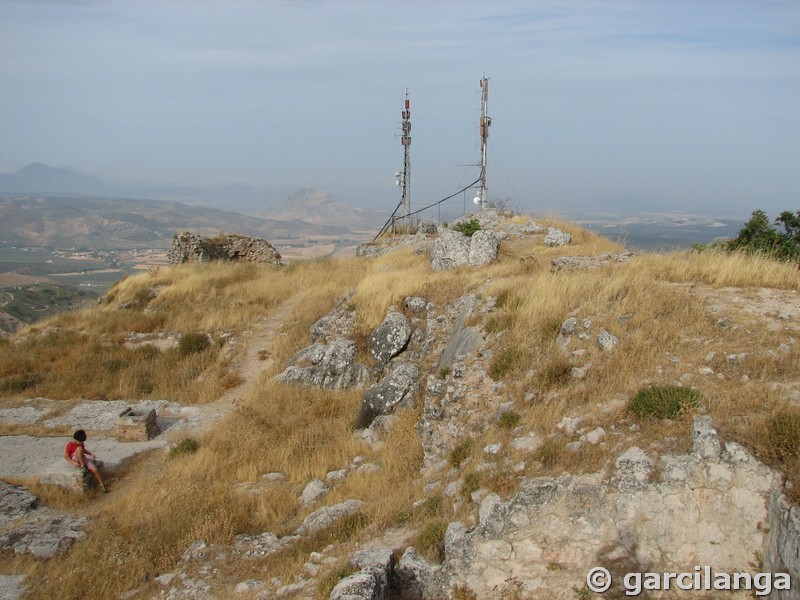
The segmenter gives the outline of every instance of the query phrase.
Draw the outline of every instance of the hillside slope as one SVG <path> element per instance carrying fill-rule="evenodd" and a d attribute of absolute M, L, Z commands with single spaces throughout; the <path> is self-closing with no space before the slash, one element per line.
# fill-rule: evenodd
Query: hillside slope
<path fill-rule="evenodd" d="M 591 506 L 603 511 L 603 493 L 621 499 L 618 458 L 635 447 L 653 464 L 637 490 L 660 499 L 669 480 L 672 457 L 689 456 L 689 439 L 697 416 L 710 417 L 716 432 L 797 480 L 800 443 L 800 351 L 800 289 L 795 268 L 750 256 L 682 253 L 631 256 L 605 239 L 571 225 L 495 215 L 482 221 L 502 238 L 498 259 L 486 266 L 433 271 L 429 258 L 433 234 L 387 239 L 367 257 L 299 263 L 284 267 L 226 264 L 183 265 L 129 278 L 112 287 L 97 308 L 53 318 L 0 344 L 0 388 L 3 409 L 24 409 L 36 396 L 52 399 L 62 412 L 87 400 L 163 400 L 201 409 L 225 397 L 226 414 L 211 426 L 186 426 L 178 436 L 197 439 L 196 453 L 144 455 L 114 475 L 111 494 L 81 499 L 22 479 L 51 506 L 91 517 L 87 537 L 49 561 L 22 556 L 5 566 L 6 573 L 25 573 L 30 597 L 79 597 L 89 586 L 97 597 L 243 598 L 328 598 L 336 583 L 367 567 L 358 577 L 369 580 L 377 555 L 353 554 L 358 550 L 387 548 L 405 556 L 393 573 L 394 597 L 533 598 L 571 598 L 584 591 L 586 560 L 604 560 L 641 569 L 674 567 L 689 554 L 666 556 L 664 565 L 646 564 L 634 545 L 614 554 L 616 539 L 536 537 L 535 523 L 504 530 L 515 506 L 533 504 L 534 481 L 565 487 L 566 472 L 586 494 L 561 506 L 578 522 Z M 2 424 L 4 435 L 47 435 L 41 420 L 26 424 Z M 546 246 L 546 227 L 557 227 L 572 236 L 565 246 Z M 184 350 L 177 340 L 191 333 L 205 334 L 210 343 Z M 756 463 L 748 473 L 761 473 L 768 491 L 781 479 Z M 671 394 L 666 409 L 646 393 L 655 386 Z M 735 481 L 719 488 L 723 504 L 740 491 Z M 285 316 L 267 332 L 256 325 L 277 314 Z M 643 521 L 633 533 L 657 545 Z M 767 534 L 740 527 L 749 544 Z M 479 566 L 494 573 L 475 579 L 469 570 Z M 754 486 L 748 506 L 764 502 Z M 524 565 L 508 561 L 528 549 Z M 406 374 L 404 394 L 392 396 Z M 406 342 L 394 344 L 407 323 Z M 387 321 L 401 324 L 379 335 Z M 490 579 L 497 589 L 478 588 Z"/>

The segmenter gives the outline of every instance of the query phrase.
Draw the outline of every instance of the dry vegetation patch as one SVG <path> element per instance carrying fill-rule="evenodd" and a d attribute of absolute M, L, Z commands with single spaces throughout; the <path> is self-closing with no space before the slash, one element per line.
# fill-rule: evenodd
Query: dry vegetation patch
<path fill-rule="evenodd" d="M 391 305 L 401 306 L 404 296 L 421 295 L 441 309 L 467 292 L 497 296 L 496 310 L 469 323 L 483 328 L 493 355 L 482 364 L 499 382 L 497 392 L 483 399 L 487 415 L 501 399 L 514 407 L 468 431 L 470 439 L 451 449 L 448 462 L 465 476 L 460 516 L 474 510 L 468 495 L 480 486 L 507 497 L 515 491 L 519 476 L 596 471 L 609 465 L 619 452 L 632 445 L 658 450 L 666 437 L 685 438 L 693 412 L 710 413 L 721 432 L 797 478 L 800 465 L 796 406 L 774 384 L 796 384 L 800 354 L 784 329 L 760 331 L 756 315 L 734 315 L 724 327 L 697 286 L 712 290 L 724 286 L 767 286 L 794 293 L 800 289 L 795 268 L 756 257 L 703 254 L 644 255 L 623 265 L 576 273 L 550 273 L 549 257 L 567 254 L 600 254 L 620 249 L 609 241 L 564 223 L 547 222 L 573 234 L 573 245 L 553 249 L 521 242 L 504 243 L 502 260 L 485 268 L 433 272 L 426 258 L 403 249 L 372 259 L 312 261 L 279 268 L 257 265 L 207 264 L 184 265 L 125 279 L 111 290 L 100 308 L 57 317 L 0 346 L 0 393 L 7 397 L 27 396 L 121 398 L 154 397 L 191 402 L 213 401 L 224 393 L 235 361 L 217 341 L 223 332 L 237 334 L 272 313 L 290 297 L 295 303 L 270 349 L 274 362 L 238 403 L 236 411 L 197 439 L 197 451 L 173 457 L 155 453 L 135 463 L 110 494 L 91 505 L 96 515 L 88 538 L 49 563 L 24 562 L 33 597 L 73 597 L 90 587 L 98 597 L 114 597 L 172 569 L 192 541 L 230 543 L 237 533 L 291 533 L 310 511 L 296 500 L 306 481 L 349 466 L 357 454 L 381 466 L 378 472 L 349 475 L 319 502 L 326 505 L 356 498 L 367 502 L 360 512 L 331 529 L 267 559 L 220 565 L 226 582 L 297 574 L 310 553 L 334 542 L 341 558 L 355 545 L 401 523 L 418 532 L 417 544 L 435 557 L 446 523 L 454 518 L 452 499 L 422 493 L 423 450 L 415 427 L 422 409 L 399 412 L 382 450 L 371 450 L 350 435 L 361 393 L 311 390 L 278 384 L 270 377 L 308 341 L 309 327 L 349 292 L 356 312 L 356 333 L 363 342 Z M 124 349 L 122 342 L 131 331 L 171 331 L 211 336 L 208 347 L 189 352 Z M 625 409 L 640 389 L 696 389 L 703 397 L 678 402 L 683 410 L 667 411 L 662 419 L 645 419 Z M 557 429 L 564 416 L 583 418 L 586 427 L 604 427 L 609 433 L 604 442 L 567 450 L 565 445 L 580 438 Z M 544 444 L 527 455 L 507 450 L 513 437 L 528 431 L 541 435 Z M 485 444 L 499 441 L 515 461 L 525 459 L 525 471 L 511 473 L 504 455 L 489 459 L 482 456 Z M 559 336 L 560 325 L 570 316 L 591 321 L 584 338 Z M 334 567 L 317 592 L 322 597 L 348 567 L 344 562 Z M 602 328 L 620 338 L 614 350 L 602 350 L 595 337 Z M 498 468 L 483 474 L 474 469 L 479 456 Z M 264 483 L 261 474 L 283 472 L 286 481 Z M 587 367 L 581 379 L 573 375 L 572 367 Z"/>

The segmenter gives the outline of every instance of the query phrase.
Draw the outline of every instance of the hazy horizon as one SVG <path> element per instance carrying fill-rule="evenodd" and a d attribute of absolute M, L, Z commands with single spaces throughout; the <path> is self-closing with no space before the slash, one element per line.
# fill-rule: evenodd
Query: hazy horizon
<path fill-rule="evenodd" d="M 644 212 L 667 206 L 709 214 L 744 215 L 759 207 L 771 212 L 798 209 L 800 137 L 800 4 L 789 2 L 674 2 L 592 1 L 391 3 L 333 2 L 179 2 L 78 0 L 0 1 L 0 172 L 10 173 L 34 161 L 128 184 L 209 187 L 236 185 L 287 192 L 305 187 L 328 191 L 336 200 L 390 211 L 400 199 L 393 175 L 402 165 L 402 148 L 397 137 L 403 93 L 409 87 L 412 106 L 412 208 L 435 201 L 475 179 L 477 155 L 478 79 L 490 76 L 489 193 L 528 211 L 608 210 L 620 200 L 637 203 Z"/>

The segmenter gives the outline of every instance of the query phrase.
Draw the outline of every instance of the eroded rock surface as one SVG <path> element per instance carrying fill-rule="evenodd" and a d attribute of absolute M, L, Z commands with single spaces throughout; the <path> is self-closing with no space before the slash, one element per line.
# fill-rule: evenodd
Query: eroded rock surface
<path fill-rule="evenodd" d="M 174 237 L 168 252 L 169 265 L 191 262 L 202 262 L 214 260 L 224 260 L 244 262 L 262 262 L 274 264 L 282 264 L 281 254 L 266 240 L 239 235 L 228 235 L 211 238 L 185 231 L 177 233 Z"/>

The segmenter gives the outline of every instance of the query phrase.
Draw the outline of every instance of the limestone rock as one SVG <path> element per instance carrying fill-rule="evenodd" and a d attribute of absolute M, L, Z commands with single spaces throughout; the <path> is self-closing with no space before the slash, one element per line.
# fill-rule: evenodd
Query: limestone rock
<path fill-rule="evenodd" d="M 598 256 L 568 256 L 555 258 L 550 261 L 552 271 L 565 271 L 588 270 L 613 265 L 617 265 L 625 263 L 639 254 L 629 251 L 614 253 L 609 253 Z"/>
<path fill-rule="evenodd" d="M 38 558 L 51 558 L 61 551 L 69 549 L 76 541 L 85 537 L 84 526 L 87 520 L 86 518 L 56 512 L 50 509 L 45 508 L 35 511 L 34 516 L 26 520 L 21 524 L 0 533 L 0 548 L 13 550 L 17 554 L 30 554 Z"/>
<path fill-rule="evenodd" d="M 12 485 L 0 480 L 0 516 L 0 527 L 20 517 L 27 515 L 38 507 L 40 502 L 39 497 L 34 495 L 25 487 Z"/>
<path fill-rule="evenodd" d="M 619 342 L 619 338 L 604 329 L 602 329 L 597 337 L 597 342 L 601 349 L 608 351 L 612 350 L 617 346 Z"/>
<path fill-rule="evenodd" d="M 496 258 L 499 250 L 500 240 L 496 234 L 486 229 L 482 229 L 474 233 L 470 238 L 467 264 L 472 267 L 479 267 L 493 262 Z"/>
<path fill-rule="evenodd" d="M 432 580 L 437 567 L 419 556 L 413 547 L 408 547 L 403 553 L 393 573 L 393 586 L 398 592 L 401 600 L 423 600 L 426 584 Z"/>
<path fill-rule="evenodd" d="M 309 387 L 327 388 L 337 390 L 345 389 L 366 383 L 370 379 L 366 367 L 355 362 L 357 350 L 355 342 L 344 338 L 336 338 L 327 344 L 317 343 L 299 352 L 292 360 L 293 364 L 288 367 L 284 372 L 276 376 L 276 380 L 287 383 L 294 383 Z"/>
<path fill-rule="evenodd" d="M 562 246 L 571 243 L 571 235 L 555 227 L 548 227 L 548 232 L 544 239 L 544 244 L 547 246 Z"/>
<path fill-rule="evenodd" d="M 305 487 L 299 498 L 300 502 L 303 504 L 309 504 L 317 500 L 326 494 L 329 490 L 328 486 L 322 481 L 318 479 L 312 479 Z"/>
<path fill-rule="evenodd" d="M 385 365 L 405 348 L 411 336 L 411 326 L 408 319 L 401 312 L 390 311 L 379 326 L 370 334 L 370 355 L 379 363 Z"/>
<path fill-rule="evenodd" d="M 338 520 L 346 516 L 354 514 L 365 504 L 362 500 L 352 499 L 334 505 L 322 507 L 309 514 L 302 522 L 295 532 L 296 535 L 312 535 L 321 531 L 331 526 Z"/>
<path fill-rule="evenodd" d="M 442 271 L 447 269 L 465 265 L 469 263 L 470 243 L 469 238 L 460 232 L 445 228 L 439 232 L 435 241 L 431 253 L 431 264 L 434 271 Z"/>
<path fill-rule="evenodd" d="M 367 389 L 363 396 L 360 411 L 355 425 L 359 428 L 367 427 L 377 416 L 391 413 L 398 407 L 413 407 L 417 399 L 419 371 L 417 367 L 410 363 L 396 363 L 390 373 L 383 378 L 380 382 Z"/>
<path fill-rule="evenodd" d="M 757 570 L 797 573 L 796 547 L 800 538 L 800 510 L 776 499 L 781 481 L 779 474 L 760 463 L 738 444 L 727 444 L 719 457 L 707 456 L 706 443 L 698 443 L 691 454 L 662 457 L 662 480 L 653 477 L 653 461 L 637 448 L 631 448 L 618 458 L 616 475 L 608 481 L 603 473 L 522 479 L 517 494 L 506 502 L 491 493 L 481 500 L 478 526 L 469 529 L 461 523 L 451 523 L 445 534 L 445 557 L 440 569 L 424 576 L 437 587 L 425 590 L 424 598 L 446 597 L 453 584 L 466 585 L 480 598 L 501 598 L 510 580 L 542 597 L 564 600 L 574 599 L 573 583 L 583 581 L 591 566 L 605 565 L 618 582 L 625 572 L 670 571 L 673 565 L 713 565 L 716 572 L 734 572 L 763 552 L 765 566 Z M 711 439 L 713 428 L 702 418 L 692 427 L 702 438 Z"/>
<path fill-rule="evenodd" d="M 211 238 L 185 231 L 175 234 L 168 252 L 169 265 L 191 262 L 202 262 L 214 260 L 226 260 L 244 262 L 264 262 L 272 264 L 282 264 L 280 255 L 274 247 L 265 240 L 239 235 L 228 235 Z"/>

